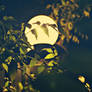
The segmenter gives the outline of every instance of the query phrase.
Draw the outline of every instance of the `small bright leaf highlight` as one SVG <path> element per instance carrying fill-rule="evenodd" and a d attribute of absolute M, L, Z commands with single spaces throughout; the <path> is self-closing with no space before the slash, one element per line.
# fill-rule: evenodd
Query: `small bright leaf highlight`
<path fill-rule="evenodd" d="M 85 82 L 85 77 L 81 76 L 79 76 L 78 79 L 79 80 L 83 83 Z"/>

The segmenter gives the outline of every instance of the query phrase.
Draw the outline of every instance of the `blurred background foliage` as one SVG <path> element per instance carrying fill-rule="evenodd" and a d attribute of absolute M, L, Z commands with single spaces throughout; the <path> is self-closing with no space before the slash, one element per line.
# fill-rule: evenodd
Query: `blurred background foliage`
<path fill-rule="evenodd" d="M 10 0 L 1 0 L 0 3 L 0 88 L 1 92 L 33 92 L 65 92 L 71 91 L 72 92 L 84 92 L 88 91 L 91 92 L 92 74 L 91 68 L 92 62 L 92 42 L 92 31 L 91 33 L 92 27 L 91 28 L 92 22 L 92 1 L 90 0 L 56 0 L 36 0 L 32 1 L 28 0 L 18 0 L 14 1 Z M 56 22 L 58 24 L 60 33 L 59 40 L 54 46 L 46 45 L 48 46 L 35 46 L 36 50 L 31 50 L 33 51 L 28 53 L 28 49 L 32 49 L 31 45 L 27 42 L 27 40 L 24 34 L 24 31 L 27 21 L 34 16 L 40 14 L 44 14 L 49 16 L 53 18 Z M 41 56 L 44 52 L 45 56 Z M 38 53 L 40 49 L 41 53 Z M 66 54 L 66 56 L 63 55 Z"/>

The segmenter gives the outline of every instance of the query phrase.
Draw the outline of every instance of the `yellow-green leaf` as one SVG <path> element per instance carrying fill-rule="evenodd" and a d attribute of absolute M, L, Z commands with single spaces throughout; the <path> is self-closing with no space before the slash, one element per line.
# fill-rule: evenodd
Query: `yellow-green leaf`
<path fill-rule="evenodd" d="M 35 66 L 35 64 L 39 61 L 37 59 L 33 58 L 31 61 L 29 66 L 31 67 Z"/>
<path fill-rule="evenodd" d="M 54 53 L 53 52 L 51 48 L 45 48 L 41 50 L 44 50 L 50 53 Z"/>
<path fill-rule="evenodd" d="M 45 67 L 44 66 L 40 66 L 39 68 L 38 66 L 38 73 L 40 73 L 44 71 Z"/>
<path fill-rule="evenodd" d="M 54 63 L 53 59 L 52 62 L 51 60 L 48 64 L 48 66 L 54 66 L 53 62 Z"/>
<path fill-rule="evenodd" d="M 5 87 L 8 87 L 9 83 L 9 81 L 5 82 Z"/>
<path fill-rule="evenodd" d="M 24 29 L 24 24 L 26 23 L 22 23 L 21 26 L 21 31 L 25 30 Z"/>
<path fill-rule="evenodd" d="M 86 83 L 86 85 L 89 89 L 90 87 L 89 83 Z"/>
<path fill-rule="evenodd" d="M 50 59 L 55 57 L 55 55 L 53 54 L 49 54 L 44 58 L 46 59 Z"/>
<path fill-rule="evenodd" d="M 19 89 L 22 90 L 23 90 L 23 86 L 21 82 L 19 82 L 18 85 L 19 85 Z"/>
<path fill-rule="evenodd" d="M 54 51 L 56 57 L 58 54 L 58 53 L 56 49 Z"/>
<path fill-rule="evenodd" d="M 20 48 L 20 52 L 21 54 L 25 54 L 22 48 Z"/>
<path fill-rule="evenodd" d="M 61 0 L 63 6 L 64 4 L 65 6 L 65 0 Z"/>
<path fill-rule="evenodd" d="M 8 66 L 6 64 L 2 63 L 3 68 L 8 72 Z"/>
<path fill-rule="evenodd" d="M 9 89 L 5 88 L 4 87 L 3 92 L 8 92 L 8 90 Z"/>
<path fill-rule="evenodd" d="M 10 61 L 14 58 L 11 56 L 10 56 L 4 61 L 7 62 L 9 64 L 12 62 Z"/>

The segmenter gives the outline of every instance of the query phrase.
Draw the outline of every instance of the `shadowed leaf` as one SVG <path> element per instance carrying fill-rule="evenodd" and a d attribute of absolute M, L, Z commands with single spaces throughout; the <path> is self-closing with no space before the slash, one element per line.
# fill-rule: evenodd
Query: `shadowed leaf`
<path fill-rule="evenodd" d="M 40 21 L 36 21 L 38 22 L 32 23 L 35 24 L 40 25 L 41 24 Z"/>
<path fill-rule="evenodd" d="M 25 27 L 26 25 L 29 29 L 30 28 L 33 26 L 31 24 L 25 24 Z"/>
<path fill-rule="evenodd" d="M 49 31 L 47 27 L 47 24 L 43 24 L 41 27 L 45 33 L 49 36 Z"/>
<path fill-rule="evenodd" d="M 32 29 L 31 31 L 34 36 L 35 34 L 36 40 L 37 38 L 37 33 L 35 29 Z"/>
<path fill-rule="evenodd" d="M 50 26 L 57 31 L 56 28 L 57 28 L 56 24 L 49 24 L 49 26 Z"/>

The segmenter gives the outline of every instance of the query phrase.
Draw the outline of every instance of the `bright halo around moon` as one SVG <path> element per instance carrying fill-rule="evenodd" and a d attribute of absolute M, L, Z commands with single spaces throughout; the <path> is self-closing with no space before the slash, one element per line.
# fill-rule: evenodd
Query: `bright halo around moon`
<path fill-rule="evenodd" d="M 28 22 L 26 27 L 25 30 L 25 36 L 27 37 L 27 41 L 32 45 L 41 44 L 47 44 L 54 45 L 56 42 L 58 38 L 59 34 L 58 27 L 56 23 L 53 19 L 48 16 L 44 15 L 40 15 L 36 16 L 29 20 L 29 22 Z"/>

